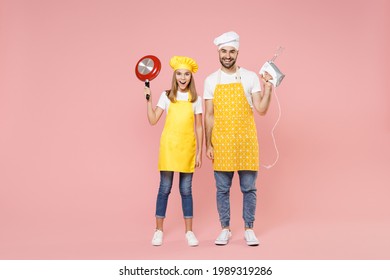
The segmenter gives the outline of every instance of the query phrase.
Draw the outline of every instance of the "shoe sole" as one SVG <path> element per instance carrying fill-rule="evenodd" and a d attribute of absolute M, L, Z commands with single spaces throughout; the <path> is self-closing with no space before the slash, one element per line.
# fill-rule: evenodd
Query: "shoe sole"
<path fill-rule="evenodd" d="M 215 245 L 221 246 L 226 245 L 228 244 L 231 236 L 230 236 L 228 240 L 224 241 L 215 241 Z"/>
<path fill-rule="evenodd" d="M 244 241 L 245 240 L 247 245 L 250 246 L 257 246 L 261 243 L 258 241 L 249 241 L 248 243 L 244 237 Z"/>
<path fill-rule="evenodd" d="M 232 236 L 232 235 L 230 232 L 228 239 L 225 241 L 220 241 L 216 240 L 215 243 L 215 245 L 221 246 L 226 245 L 228 244 L 230 239 Z"/>

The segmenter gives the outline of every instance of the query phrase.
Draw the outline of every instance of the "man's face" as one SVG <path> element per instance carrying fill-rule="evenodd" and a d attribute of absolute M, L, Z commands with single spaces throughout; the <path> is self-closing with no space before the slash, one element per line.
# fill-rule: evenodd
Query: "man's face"
<path fill-rule="evenodd" d="M 238 54 L 238 49 L 237 51 L 234 47 L 226 46 L 227 47 L 222 47 L 219 51 L 219 56 L 220 62 L 224 68 L 231 69 L 235 65 Z"/>

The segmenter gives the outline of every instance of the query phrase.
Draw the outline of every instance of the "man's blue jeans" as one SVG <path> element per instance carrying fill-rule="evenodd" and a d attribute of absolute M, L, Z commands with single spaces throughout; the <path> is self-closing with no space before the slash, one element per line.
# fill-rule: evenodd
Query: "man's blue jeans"
<path fill-rule="evenodd" d="M 245 228 L 253 228 L 253 223 L 255 219 L 256 203 L 256 182 L 258 171 L 238 171 L 241 191 L 243 195 L 243 217 L 245 224 Z M 217 207 L 221 224 L 223 228 L 230 226 L 230 190 L 234 173 L 235 172 L 214 171 L 215 181 L 216 179 L 217 197 Z"/>
<path fill-rule="evenodd" d="M 156 207 L 156 218 L 165 218 L 169 195 L 170 195 L 174 176 L 174 172 L 168 171 L 160 171 L 161 176 L 159 189 L 157 198 Z M 182 209 L 184 218 L 193 218 L 193 209 L 192 186 L 192 181 L 193 173 L 180 173 L 179 182 L 179 187 L 182 203 Z"/>

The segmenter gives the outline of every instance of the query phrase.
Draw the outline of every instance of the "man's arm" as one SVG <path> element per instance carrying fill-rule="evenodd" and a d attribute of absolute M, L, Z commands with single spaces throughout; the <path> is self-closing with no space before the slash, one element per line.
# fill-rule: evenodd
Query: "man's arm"
<path fill-rule="evenodd" d="M 272 89 L 272 85 L 268 80 L 273 78 L 267 73 L 266 72 L 265 76 L 261 76 L 261 79 L 263 83 L 263 91 L 261 92 L 257 92 L 252 94 L 252 97 L 253 105 L 256 110 L 260 115 L 264 115 L 266 114 L 270 104 L 271 98 Z"/>

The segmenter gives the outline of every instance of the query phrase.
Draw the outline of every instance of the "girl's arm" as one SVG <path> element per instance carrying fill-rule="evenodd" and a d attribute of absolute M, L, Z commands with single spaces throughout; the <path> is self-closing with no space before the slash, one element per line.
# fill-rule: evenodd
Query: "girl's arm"
<path fill-rule="evenodd" d="M 151 125 L 155 125 L 159 120 L 164 110 L 159 107 L 157 107 L 154 109 L 153 110 L 152 103 L 152 95 L 150 89 L 151 88 L 145 87 L 144 90 L 145 97 L 148 93 L 150 96 L 148 101 L 147 99 L 147 114 L 148 120 Z"/>
<path fill-rule="evenodd" d="M 202 157 L 203 137 L 203 131 L 202 114 L 196 114 L 195 117 L 195 131 L 197 144 L 196 159 L 195 167 L 201 167 L 202 163 Z"/>
<path fill-rule="evenodd" d="M 211 141 L 212 130 L 214 125 L 214 117 L 213 100 L 211 99 L 207 99 L 209 100 L 205 100 L 205 129 L 206 149 L 206 155 L 209 159 L 213 159 L 213 149 Z"/>

